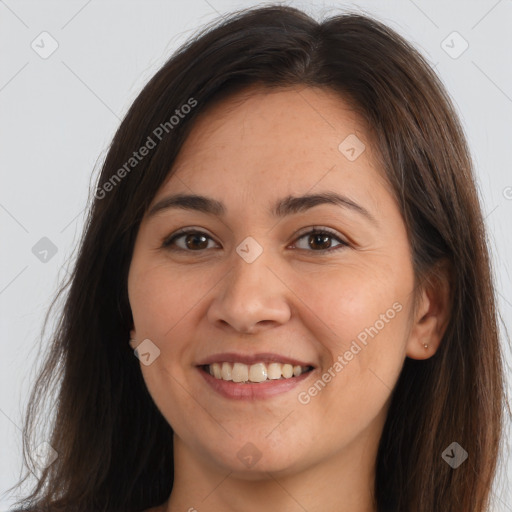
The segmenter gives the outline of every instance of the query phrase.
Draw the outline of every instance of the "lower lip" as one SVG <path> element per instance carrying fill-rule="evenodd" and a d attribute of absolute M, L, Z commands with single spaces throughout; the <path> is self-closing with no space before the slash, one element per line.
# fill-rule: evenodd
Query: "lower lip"
<path fill-rule="evenodd" d="M 215 378 L 202 368 L 198 367 L 198 370 L 207 383 L 217 392 L 221 395 L 227 398 L 245 400 L 262 399 L 284 393 L 291 390 L 310 376 L 314 371 L 314 369 L 298 376 L 286 379 L 282 379 L 270 380 L 259 383 L 238 383 Z"/>

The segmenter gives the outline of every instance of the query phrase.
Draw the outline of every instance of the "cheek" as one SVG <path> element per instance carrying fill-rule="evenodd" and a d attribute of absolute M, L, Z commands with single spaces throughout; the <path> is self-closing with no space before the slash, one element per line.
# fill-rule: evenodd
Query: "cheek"
<path fill-rule="evenodd" d="M 128 294 L 134 322 L 135 336 L 138 343 L 148 339 L 158 347 L 158 355 L 150 365 L 143 365 L 141 359 L 141 370 L 149 388 L 153 387 L 151 383 L 158 375 L 162 376 L 166 373 L 175 375 L 176 369 L 171 367 L 177 360 L 177 356 L 185 347 L 187 343 L 180 343 L 180 337 L 176 335 L 182 321 L 193 306 L 193 293 L 189 292 L 190 288 L 181 283 L 179 278 L 169 276 L 169 271 L 165 265 L 148 265 L 134 257 L 128 279 Z M 172 339 L 172 343 L 167 342 Z"/>
<path fill-rule="evenodd" d="M 183 321 L 206 294 L 211 287 L 207 274 L 195 272 L 189 272 L 185 269 L 175 270 L 166 262 L 156 265 L 143 267 L 135 261 L 130 272 L 128 289 L 130 302 L 138 339 L 142 336 L 163 340 L 170 335 L 176 326 Z"/>
<path fill-rule="evenodd" d="M 405 311 L 413 277 L 405 271 L 400 275 L 381 264 L 366 264 L 350 262 L 314 273 L 296 273 L 294 277 L 293 290 L 299 300 L 305 306 L 299 306 L 301 313 L 309 311 L 307 316 L 301 316 L 301 320 L 308 318 L 309 327 L 317 333 L 323 330 L 325 334 L 317 338 L 333 353 L 348 350 L 352 340 L 358 340 L 362 345 L 370 340 L 379 338 L 383 347 L 385 339 L 398 337 L 403 339 L 406 316 Z"/>
<path fill-rule="evenodd" d="M 197 415 L 197 404 L 191 399 L 186 379 L 187 368 L 183 365 L 183 361 L 191 359 L 190 353 L 192 332 L 187 323 L 201 292 L 200 287 L 194 287 L 186 275 L 174 272 L 171 276 L 169 266 L 164 264 L 154 265 L 142 265 L 134 258 L 128 280 L 129 298 L 133 316 L 137 342 L 148 339 L 158 347 L 159 355 L 147 366 L 140 362 L 140 369 L 147 388 L 156 405 L 173 429 L 184 429 L 183 425 L 189 425 Z"/>
<path fill-rule="evenodd" d="M 385 404 L 397 380 L 405 358 L 409 308 L 408 296 L 412 279 L 412 273 L 394 274 L 389 271 L 383 272 L 384 266 L 347 265 L 329 275 L 308 276 L 300 280 L 301 296 L 314 306 L 308 316 L 307 325 L 320 345 L 322 353 L 322 373 L 314 387 L 305 390 L 301 403 L 309 402 L 330 416 L 338 416 L 344 423 L 348 417 L 357 423 L 370 421 L 373 415 Z"/>

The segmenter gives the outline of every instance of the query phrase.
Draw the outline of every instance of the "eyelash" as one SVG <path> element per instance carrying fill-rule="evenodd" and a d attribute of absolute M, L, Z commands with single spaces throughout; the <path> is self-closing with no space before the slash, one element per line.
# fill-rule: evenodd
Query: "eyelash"
<path fill-rule="evenodd" d="M 324 234 L 336 239 L 341 245 L 327 249 L 317 250 L 299 249 L 304 251 L 316 253 L 328 253 L 349 247 L 348 243 L 339 237 L 339 235 L 334 231 L 327 228 L 322 228 L 314 225 L 310 230 L 299 234 L 296 241 L 308 235 L 310 236 L 320 234 Z M 207 249 L 204 249 L 195 251 L 171 246 L 177 239 L 189 234 L 194 234 L 203 235 L 211 240 L 213 240 L 209 235 L 204 232 L 194 228 L 183 228 L 169 237 L 166 238 L 163 242 L 162 247 L 172 251 L 178 251 L 194 253 L 194 252 L 199 253 Z"/>

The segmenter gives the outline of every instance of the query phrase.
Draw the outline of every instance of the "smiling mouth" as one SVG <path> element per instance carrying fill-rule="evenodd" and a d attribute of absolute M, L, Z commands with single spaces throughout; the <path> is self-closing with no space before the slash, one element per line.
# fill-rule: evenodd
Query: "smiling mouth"
<path fill-rule="evenodd" d="M 297 377 L 312 370 L 313 366 L 303 366 L 274 362 L 266 364 L 262 362 L 249 365 L 239 362 L 231 363 L 226 361 L 221 363 L 213 363 L 209 365 L 201 365 L 202 370 L 218 380 L 227 381 L 231 381 L 237 383 L 258 383 L 276 380 L 285 380 Z"/>

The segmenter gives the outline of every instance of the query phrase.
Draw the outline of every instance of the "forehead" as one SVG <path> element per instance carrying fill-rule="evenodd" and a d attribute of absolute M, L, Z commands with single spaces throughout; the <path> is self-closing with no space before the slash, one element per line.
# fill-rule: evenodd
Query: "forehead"
<path fill-rule="evenodd" d="M 370 142 L 364 122 L 350 104 L 337 93 L 325 88 L 298 86 L 277 89 L 264 89 L 260 87 L 251 87 L 208 106 L 198 117 L 173 166 L 174 171 L 163 186 L 160 195 L 166 191 L 191 189 L 195 192 L 223 195 L 227 189 L 237 188 L 242 192 L 266 197 L 275 190 L 288 193 L 303 193 L 315 186 L 348 192 L 367 183 L 387 185 L 375 165 Z M 365 149 L 355 160 L 350 160 L 342 150 L 346 139 L 360 145 L 355 150 Z"/>

